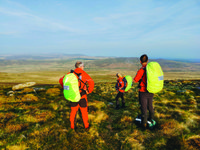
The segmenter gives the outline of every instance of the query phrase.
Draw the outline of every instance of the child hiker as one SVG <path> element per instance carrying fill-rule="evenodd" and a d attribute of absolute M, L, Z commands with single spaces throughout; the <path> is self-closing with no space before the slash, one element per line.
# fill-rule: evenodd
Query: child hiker
<path fill-rule="evenodd" d="M 119 102 L 119 98 L 121 98 L 122 102 L 122 107 L 120 108 L 124 108 L 125 107 L 124 92 L 124 83 L 122 75 L 119 73 L 117 73 L 116 75 L 117 79 L 118 77 L 117 82 L 115 87 L 118 93 L 115 99 L 116 99 L 116 109 L 119 109 L 120 107 Z"/>

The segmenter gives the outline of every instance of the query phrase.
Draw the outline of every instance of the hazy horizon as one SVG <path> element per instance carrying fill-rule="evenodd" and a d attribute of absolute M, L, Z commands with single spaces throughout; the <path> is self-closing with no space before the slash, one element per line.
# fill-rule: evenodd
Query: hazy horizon
<path fill-rule="evenodd" d="M 75 54 L 59 53 L 36 53 L 32 54 L 28 53 L 23 53 L 25 54 L 0 54 L 0 60 L 4 59 L 2 58 L 4 57 L 8 57 L 9 59 L 9 57 L 13 58 L 17 57 L 42 57 L 40 58 L 51 57 L 58 58 L 62 56 L 64 57 L 64 56 L 68 57 L 66 56 L 73 57 L 84 57 L 93 58 L 91 57 L 102 58 L 100 57 L 105 58 L 103 57 L 108 58 L 138 58 L 138 60 L 140 56 L 136 57 L 138 56 L 93 56 L 89 55 L 91 56 L 84 54 Z M 200 58 L 169 58 L 171 57 L 167 58 L 156 57 L 152 57 L 148 59 L 158 59 L 171 60 L 178 61 L 182 61 L 186 60 L 184 61 L 199 62 L 200 64 Z M 30 58 L 26 58 L 28 59 Z"/>

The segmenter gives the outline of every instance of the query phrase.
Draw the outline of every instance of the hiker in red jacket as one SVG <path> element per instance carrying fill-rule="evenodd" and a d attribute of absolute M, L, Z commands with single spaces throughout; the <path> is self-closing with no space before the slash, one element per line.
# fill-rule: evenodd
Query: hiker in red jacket
<path fill-rule="evenodd" d="M 75 129 L 75 121 L 77 112 L 79 109 L 81 110 L 83 122 L 86 129 L 89 129 L 88 114 L 88 105 L 87 94 L 91 93 L 93 90 L 94 86 L 94 82 L 92 78 L 84 71 L 84 64 L 82 62 L 78 61 L 77 61 L 75 65 L 76 70 L 75 68 L 74 73 L 76 74 L 80 74 L 79 76 L 79 91 L 81 95 L 81 97 L 80 101 L 76 102 L 70 102 L 71 104 L 71 111 L 70 115 L 71 129 Z M 64 75 L 59 81 L 62 87 L 63 87 L 63 83 Z M 86 85 L 87 84 L 89 85 L 88 89 Z M 83 82 L 80 81 L 81 79 Z"/>
<path fill-rule="evenodd" d="M 124 92 L 124 84 L 122 75 L 119 73 L 117 73 L 116 75 L 117 79 L 118 77 L 117 82 L 115 87 L 118 93 L 115 99 L 116 99 L 116 109 L 119 109 L 120 107 L 119 102 L 119 98 L 123 99 L 122 100 L 122 108 L 125 107 Z"/>
<path fill-rule="evenodd" d="M 142 118 L 142 125 L 145 129 L 147 125 L 147 109 L 149 110 L 150 118 L 150 120 L 154 119 L 153 101 L 153 98 L 154 94 L 147 91 L 147 81 L 146 68 L 148 61 L 148 56 L 145 54 L 140 57 L 140 62 L 142 66 L 138 71 L 134 79 L 132 80 L 136 83 L 139 82 L 139 104 L 141 105 L 140 110 L 141 108 Z"/>

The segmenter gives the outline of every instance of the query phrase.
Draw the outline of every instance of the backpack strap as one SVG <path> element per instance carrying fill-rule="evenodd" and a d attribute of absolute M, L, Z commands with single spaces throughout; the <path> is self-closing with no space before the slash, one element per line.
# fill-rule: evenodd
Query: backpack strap
<path fill-rule="evenodd" d="M 77 73 L 73 70 L 72 70 L 69 72 L 76 74 L 78 77 L 78 81 L 80 81 L 79 89 L 83 92 L 79 93 L 81 94 L 81 96 L 86 94 L 86 91 L 82 89 L 80 89 L 81 87 L 81 83 L 83 83 L 84 84 L 83 89 L 86 85 L 86 89 L 88 92 L 88 88 L 86 83 L 82 81 L 79 77 L 80 77 L 81 73 Z"/>
<path fill-rule="evenodd" d="M 122 90 L 125 90 L 127 85 L 127 81 L 125 77 L 123 77 L 122 81 L 124 82 L 124 86 L 123 86 Z"/>

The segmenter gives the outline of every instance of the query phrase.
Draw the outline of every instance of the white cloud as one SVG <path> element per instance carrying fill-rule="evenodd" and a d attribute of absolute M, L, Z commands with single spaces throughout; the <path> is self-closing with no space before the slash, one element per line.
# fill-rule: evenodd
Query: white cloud
<path fill-rule="evenodd" d="M 17 28 L 17 26 L 24 26 L 22 31 L 16 32 L 17 33 L 27 31 L 34 29 L 41 31 L 47 31 L 48 29 L 48 32 L 60 31 L 71 32 L 76 32 L 76 30 L 63 24 L 49 20 L 45 18 L 40 17 L 36 15 L 19 10 L 14 10 L 1 7 L 0 8 L 0 13 L 4 14 L 4 17 L 8 16 L 11 18 L 15 18 L 12 20 L 21 20 L 17 23 L 13 21 L 13 23 L 8 25 L 7 30 L 10 30 L 9 27 L 16 26 L 13 28 Z"/>

